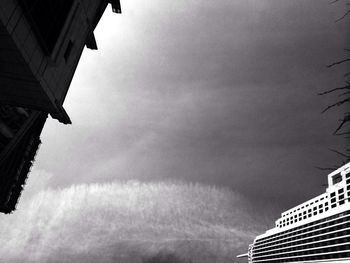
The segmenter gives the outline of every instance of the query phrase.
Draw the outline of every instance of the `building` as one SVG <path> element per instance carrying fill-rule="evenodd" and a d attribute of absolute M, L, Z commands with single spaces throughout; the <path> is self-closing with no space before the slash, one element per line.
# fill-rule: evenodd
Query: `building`
<path fill-rule="evenodd" d="M 39 138 L 47 117 L 47 113 L 39 111 L 10 106 L 0 106 L 0 163 L 0 212 L 9 213 L 16 208 L 15 207 L 32 164 L 39 145 L 41 142 Z"/>
<path fill-rule="evenodd" d="M 0 212 L 10 213 L 14 208 L 40 142 L 40 135 L 48 114 L 53 118 L 64 124 L 70 124 L 71 121 L 63 106 L 70 84 L 84 48 L 97 49 L 94 30 L 98 23 L 108 4 L 112 5 L 112 11 L 120 14 L 121 10 L 119 0 L 5 0 L 0 5 Z"/>
<path fill-rule="evenodd" d="M 36 109 L 48 112 L 54 118 L 65 124 L 72 123 L 63 107 L 63 103 L 76 68 L 85 45 L 92 49 L 97 49 L 96 41 L 93 32 L 103 13 L 108 3 L 111 2 L 114 12 L 120 12 L 120 5 L 118 0 L 34 0 L 5 0 L 0 6 L 0 103 Z"/>
<path fill-rule="evenodd" d="M 248 262 L 257 263 L 267 262 L 271 263 L 284 262 L 350 262 L 350 162 L 328 175 L 328 187 L 324 193 L 312 199 L 282 213 L 280 218 L 275 223 L 275 227 L 269 230 L 265 233 L 256 237 L 253 243 L 249 246 L 247 254 L 240 255 L 237 257 L 248 257 Z"/>

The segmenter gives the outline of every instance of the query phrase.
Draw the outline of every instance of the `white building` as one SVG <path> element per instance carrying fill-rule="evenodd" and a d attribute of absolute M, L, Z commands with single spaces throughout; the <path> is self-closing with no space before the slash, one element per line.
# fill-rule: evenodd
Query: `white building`
<path fill-rule="evenodd" d="M 324 193 L 282 213 L 280 218 L 275 223 L 275 227 L 269 230 L 265 233 L 256 237 L 252 245 L 249 246 L 249 253 L 237 257 L 248 257 L 248 262 L 267 262 L 271 263 L 284 262 L 350 262 L 350 162 L 328 175 L 328 187 Z"/>

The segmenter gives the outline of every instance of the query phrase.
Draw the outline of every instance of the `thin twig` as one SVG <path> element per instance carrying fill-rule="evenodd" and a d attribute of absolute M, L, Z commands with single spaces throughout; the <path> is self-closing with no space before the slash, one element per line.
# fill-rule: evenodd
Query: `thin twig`
<path fill-rule="evenodd" d="M 339 1 L 340 0 L 333 0 L 333 1 L 329 3 L 332 4 L 333 4 Z"/>
<path fill-rule="evenodd" d="M 336 65 L 341 64 L 345 62 L 350 61 L 350 58 L 348 58 L 337 62 L 335 62 L 329 65 L 327 65 L 328 68 L 332 67 Z"/>
<path fill-rule="evenodd" d="M 336 22 L 338 22 L 345 18 L 350 12 L 350 10 L 348 10 L 344 15 L 335 21 Z"/>
<path fill-rule="evenodd" d="M 350 91 L 348 91 L 343 93 L 339 95 L 338 96 L 340 97 L 345 95 L 350 94 Z"/>
<path fill-rule="evenodd" d="M 328 167 L 317 167 L 317 166 L 314 168 L 324 171 L 334 171 L 334 168 Z"/>
<path fill-rule="evenodd" d="M 340 124 L 334 132 L 333 134 L 335 135 L 339 134 L 337 132 L 342 129 L 342 128 L 345 124 L 346 123 L 350 121 L 350 115 L 345 116 L 343 119 L 339 120 L 342 122 Z"/>
<path fill-rule="evenodd" d="M 346 86 L 340 87 L 329 90 L 321 93 L 318 93 L 318 95 L 323 95 L 334 92 L 335 91 L 339 90 L 350 89 L 350 85 L 349 84 Z"/>
<path fill-rule="evenodd" d="M 350 159 L 350 156 L 347 155 L 343 153 L 333 149 L 328 149 L 331 151 L 346 158 Z"/>
<path fill-rule="evenodd" d="M 349 101 L 350 101 L 350 98 L 346 98 L 348 99 L 345 99 L 336 103 L 333 104 L 329 106 L 324 110 L 321 112 L 323 113 L 336 106 L 340 106 Z"/>
<path fill-rule="evenodd" d="M 350 134 L 350 132 L 341 132 L 343 133 L 338 133 L 334 135 L 341 136 Z"/>

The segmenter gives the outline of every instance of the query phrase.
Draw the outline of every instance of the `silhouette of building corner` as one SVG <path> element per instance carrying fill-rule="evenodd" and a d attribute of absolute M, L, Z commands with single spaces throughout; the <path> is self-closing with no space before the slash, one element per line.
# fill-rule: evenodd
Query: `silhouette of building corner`
<path fill-rule="evenodd" d="M 94 35 L 94 31 L 108 4 L 111 4 L 113 13 L 121 13 L 120 0 L 7 0 L 1 2 L 0 7 L 0 212 L 9 213 L 14 210 L 38 148 L 41 142 L 40 136 L 48 115 L 64 124 L 72 124 L 71 120 L 63 105 L 72 79 L 84 48 L 97 49 L 97 43 Z"/>

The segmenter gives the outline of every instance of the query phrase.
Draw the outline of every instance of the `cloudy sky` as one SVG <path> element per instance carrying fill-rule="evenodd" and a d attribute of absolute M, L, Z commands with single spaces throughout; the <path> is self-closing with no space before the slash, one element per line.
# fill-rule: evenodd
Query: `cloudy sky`
<path fill-rule="evenodd" d="M 319 92 L 343 85 L 345 66 L 327 70 L 326 65 L 344 57 L 349 43 L 347 36 L 348 21 L 334 22 L 345 10 L 342 2 L 330 5 L 328 0 L 228 0 L 206 1 L 202 0 L 154 1 L 121 0 L 123 15 L 113 14 L 109 6 L 95 32 L 99 51 L 85 50 L 66 99 L 65 107 L 73 122 L 69 127 L 49 118 L 42 135 L 42 144 L 31 176 L 46 176 L 44 187 L 64 187 L 75 184 L 121 180 L 159 181 L 173 179 L 229 187 L 251 200 L 258 200 L 283 210 L 323 192 L 327 172 L 317 170 L 315 166 L 328 166 L 338 162 L 338 157 L 327 148 L 343 149 L 344 141 L 331 135 L 344 108 L 321 115 L 322 110 L 337 98 L 318 96 Z"/>

